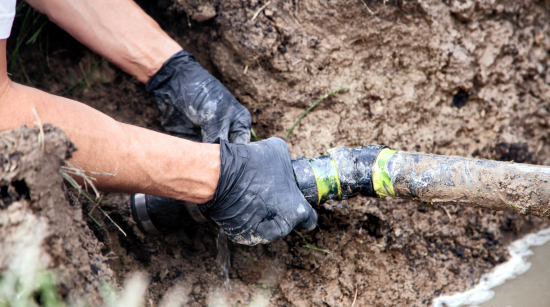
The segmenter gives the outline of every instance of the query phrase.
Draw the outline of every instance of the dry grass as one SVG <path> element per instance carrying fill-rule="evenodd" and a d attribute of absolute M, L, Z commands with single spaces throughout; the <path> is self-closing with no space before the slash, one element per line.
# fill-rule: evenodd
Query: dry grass
<path fill-rule="evenodd" d="M 94 205 L 91 210 L 87 214 L 98 226 L 102 227 L 104 226 L 91 215 L 96 208 L 125 236 L 127 236 L 120 226 L 115 222 L 112 219 L 100 206 L 101 200 L 101 194 L 94 185 L 94 181 L 97 179 L 87 174 L 107 176 L 115 176 L 117 173 L 103 173 L 84 170 L 79 167 L 74 165 L 66 160 L 66 165 L 61 167 L 60 171 L 59 171 L 64 178 L 71 186 L 77 190 L 79 195 L 81 195 Z M 94 192 L 96 197 L 94 201 L 87 193 L 88 187 L 90 187 Z M 76 176 L 82 179 L 84 186 L 84 190 L 82 187 L 72 176 Z"/>

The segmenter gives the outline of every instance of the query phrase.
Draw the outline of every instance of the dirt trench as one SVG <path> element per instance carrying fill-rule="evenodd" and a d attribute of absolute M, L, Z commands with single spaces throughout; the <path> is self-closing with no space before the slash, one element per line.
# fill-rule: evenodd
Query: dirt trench
<path fill-rule="evenodd" d="M 331 147 L 383 144 L 396 149 L 550 165 L 548 136 L 550 89 L 550 1 L 367 1 L 272 1 L 252 20 L 265 1 L 205 1 L 165 0 L 156 2 L 137 1 L 165 30 L 221 80 L 252 113 L 253 127 L 260 138 L 283 137 L 301 113 L 317 98 L 344 85 L 350 88 L 325 100 L 303 119 L 287 140 L 293 156 L 316 156 Z M 549 226 L 546 220 L 520 216 L 510 212 L 488 212 L 480 209 L 436 204 L 430 207 L 406 201 L 359 198 L 347 201 L 328 203 L 319 208 L 319 228 L 300 237 L 296 233 L 265 246 L 249 247 L 230 244 L 231 262 L 232 305 L 245 306 L 268 267 L 278 271 L 278 283 L 269 302 L 276 306 L 351 306 L 357 292 L 356 306 L 428 306 L 434 297 L 468 289 L 487 271 L 507 258 L 506 244 L 521 235 Z M 216 261 L 215 226 L 209 225 L 159 237 L 144 237 L 130 220 L 127 195 L 107 195 L 102 206 L 129 236 L 125 238 L 107 218 L 97 215 L 104 228 L 83 217 L 97 239 L 105 245 L 100 254 L 109 256 L 108 263 L 119 282 L 133 270 L 146 270 L 152 280 L 146 298 L 148 306 L 162 305 L 164 293 L 176 293 L 190 306 L 203 306 L 221 282 Z M 23 69 L 12 70 L 13 79 L 56 94 L 62 94 L 91 105 L 118 120 L 162 131 L 153 101 L 137 81 L 105 62 L 50 23 L 34 44 L 25 45 L 20 54 Z M 330 254 L 302 247 L 307 243 L 328 250 Z M 81 199 L 84 213 L 92 208 Z"/>

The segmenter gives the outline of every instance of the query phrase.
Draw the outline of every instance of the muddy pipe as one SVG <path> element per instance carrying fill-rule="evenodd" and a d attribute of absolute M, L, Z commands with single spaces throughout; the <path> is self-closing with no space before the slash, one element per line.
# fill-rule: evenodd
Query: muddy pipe
<path fill-rule="evenodd" d="M 398 151 L 379 145 L 370 145 L 351 149 L 340 147 L 328 150 L 326 154 L 313 158 L 300 157 L 292 160 L 296 183 L 308 202 L 314 207 L 328 200 L 342 200 L 360 195 L 379 198 L 390 197 L 414 200 L 427 204 L 436 203 L 473 206 L 495 210 L 512 210 L 519 214 L 543 217 L 550 217 L 550 167 L 516 163 Z M 208 222 L 209 218 L 203 215 L 195 204 L 154 196 L 134 194 L 131 203 L 132 214 L 138 226 L 142 231 L 153 234 L 171 231 L 191 224 Z"/>

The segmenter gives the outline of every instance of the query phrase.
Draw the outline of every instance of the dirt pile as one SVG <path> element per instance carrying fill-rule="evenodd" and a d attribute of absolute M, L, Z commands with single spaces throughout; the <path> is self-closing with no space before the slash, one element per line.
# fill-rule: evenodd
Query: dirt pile
<path fill-rule="evenodd" d="M 302 112 L 319 97 L 344 85 L 350 88 L 329 98 L 304 118 L 287 140 L 293 156 L 316 156 L 331 147 L 381 143 L 396 149 L 550 165 L 548 138 L 550 87 L 550 1 L 480 1 L 466 0 L 426 1 L 315 1 L 272 1 L 252 20 L 265 1 L 205 1 L 165 0 L 157 2 L 138 1 L 169 33 L 220 79 L 252 113 L 253 127 L 260 137 L 283 136 Z M 266 246 L 250 247 L 231 245 L 233 303 L 246 305 L 265 269 L 274 265 L 279 271 L 279 283 L 270 302 L 277 306 L 350 306 L 357 292 L 356 306 L 426 306 L 436 296 L 470 288 L 483 273 L 507 258 L 505 244 L 525 233 L 549 226 L 545 220 L 526 218 L 507 212 L 491 212 L 457 206 L 425 206 L 410 202 L 360 198 L 349 201 L 328 203 L 319 209 L 320 217 L 318 229 L 301 237 L 295 234 Z M 127 195 L 106 196 L 102 206 L 129 236 L 125 238 L 109 221 L 97 214 L 104 228 L 86 219 L 97 238 L 107 246 L 101 252 L 117 254 L 108 262 L 119 279 L 138 268 L 149 272 L 152 277 L 147 299 L 149 306 L 157 306 L 166 291 L 182 293 L 190 306 L 203 306 L 215 286 L 221 283 L 216 262 L 215 228 L 211 225 L 159 237 L 143 237 L 130 219 Z M 26 73 L 14 70 L 13 77 L 53 93 L 69 95 L 125 122 L 160 130 L 153 102 L 138 82 L 103 62 L 50 23 L 34 45 L 26 46 L 20 54 Z M 305 243 L 329 250 L 330 254 L 305 248 Z M 92 208 L 83 201 L 84 213 Z"/>
<path fill-rule="evenodd" d="M 282 135 L 310 103 L 321 95 L 341 86 L 350 86 L 349 91 L 321 104 L 320 108 L 306 118 L 290 138 L 295 154 L 314 155 L 336 145 L 388 144 L 397 149 L 469 156 L 477 150 L 479 156 L 501 143 L 525 143 L 542 157 L 548 149 L 545 145 L 548 115 L 547 104 L 550 94 L 548 65 L 550 44 L 549 29 L 549 6 L 547 1 L 467 1 L 317 1 L 273 2 L 252 22 L 251 18 L 262 2 L 220 1 L 217 19 L 219 40 L 210 43 L 212 60 L 234 92 L 254 113 L 255 127 L 260 136 Z"/>
<path fill-rule="evenodd" d="M 99 289 L 100 281 L 107 282 L 112 280 L 113 274 L 100 250 L 103 246 L 95 237 L 86 224 L 80 207 L 72 206 L 65 197 L 66 192 L 62 187 L 63 178 L 59 172 L 60 167 L 76 148 L 63 132 L 46 124 L 43 139 L 38 128 L 23 127 L 13 131 L 0 133 L 0 239 L 0 272 L 9 269 L 20 269 L 29 274 L 35 274 L 35 270 L 52 270 L 62 298 L 74 304 L 85 299 L 93 306 L 99 306 L 102 302 Z M 22 274 L 21 278 L 30 277 Z"/>

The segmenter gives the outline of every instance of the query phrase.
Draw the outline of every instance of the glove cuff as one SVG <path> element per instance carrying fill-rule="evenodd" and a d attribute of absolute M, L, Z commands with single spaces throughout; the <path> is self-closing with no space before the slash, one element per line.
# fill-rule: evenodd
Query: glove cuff
<path fill-rule="evenodd" d="M 180 65 L 184 64 L 183 65 L 196 62 L 195 57 L 191 54 L 183 50 L 181 50 L 168 59 L 156 73 L 149 80 L 146 85 L 146 91 L 150 92 L 158 88 L 162 84 L 166 81 L 169 80 L 178 69 Z"/>
<path fill-rule="evenodd" d="M 209 210 L 225 200 L 227 193 L 228 195 L 235 184 L 239 183 L 239 179 L 242 175 L 249 159 L 249 152 L 246 144 L 233 144 L 219 139 L 220 147 L 220 174 L 215 192 L 213 198 L 205 203 L 198 205 L 201 212 L 205 213 Z"/>

